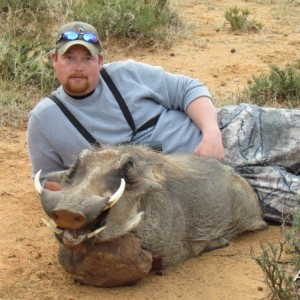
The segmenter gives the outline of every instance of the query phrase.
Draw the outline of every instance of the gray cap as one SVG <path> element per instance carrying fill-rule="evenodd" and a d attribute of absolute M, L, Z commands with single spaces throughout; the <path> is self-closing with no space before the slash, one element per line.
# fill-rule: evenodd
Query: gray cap
<path fill-rule="evenodd" d="M 95 27 L 87 23 L 82 22 L 78 21 L 79 22 L 74 22 L 66 24 L 60 27 L 57 34 L 56 47 L 56 51 L 61 55 L 62 55 L 71 47 L 75 45 L 81 45 L 87 48 L 92 55 L 94 56 L 98 56 L 101 52 L 102 48 L 98 33 Z M 88 42 L 83 39 L 70 40 L 66 40 L 62 39 L 62 34 L 69 31 L 74 31 L 78 33 L 79 34 L 91 33 L 95 35 L 98 39 L 98 42 L 92 43 L 93 42 Z"/>

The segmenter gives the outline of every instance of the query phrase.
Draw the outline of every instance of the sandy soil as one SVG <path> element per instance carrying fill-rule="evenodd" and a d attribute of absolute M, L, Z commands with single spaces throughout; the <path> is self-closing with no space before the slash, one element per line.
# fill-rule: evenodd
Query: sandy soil
<path fill-rule="evenodd" d="M 250 247 L 259 252 L 261 242 L 277 242 L 281 237 L 281 226 L 272 226 L 264 232 L 246 234 L 234 239 L 228 247 L 204 254 L 175 267 L 168 269 L 164 276 L 151 275 L 136 285 L 130 287 L 107 289 L 84 286 L 74 283 L 58 263 L 56 258 L 57 244 L 51 232 L 42 224 L 41 219 L 44 214 L 30 178 L 30 164 L 27 154 L 25 135 L 25 129 L 9 128 L 1 128 L 0 135 L 0 196 L 1 204 L 0 215 L 1 223 L 0 234 L 1 238 L 0 249 L 0 299 L 97 299 L 223 299 L 263 299 L 269 293 L 262 281 L 264 275 L 250 256 Z M 176 0 L 172 2 L 184 18 L 194 27 L 193 32 L 184 41 L 170 49 L 157 51 L 147 50 L 135 50 L 128 53 L 114 49 L 108 49 L 106 56 L 108 60 L 115 60 L 131 58 L 152 64 L 164 66 L 167 70 L 196 77 L 206 83 L 215 96 L 220 95 L 231 103 L 233 93 L 242 89 L 253 74 L 257 75 L 268 71 L 270 64 L 282 66 L 294 63 L 299 57 L 300 42 L 299 37 L 300 24 L 299 1 L 201 1 L 185 0 L 181 5 Z M 258 33 L 232 33 L 223 16 L 226 8 L 236 5 L 255 9 L 255 18 L 263 23 L 266 28 Z M 216 102 L 221 105 L 219 97 Z"/>

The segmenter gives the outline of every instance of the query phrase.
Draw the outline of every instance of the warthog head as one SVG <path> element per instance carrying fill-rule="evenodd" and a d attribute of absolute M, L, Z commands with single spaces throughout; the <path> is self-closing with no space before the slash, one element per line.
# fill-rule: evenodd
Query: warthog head
<path fill-rule="evenodd" d="M 87 150 L 83 151 L 69 170 L 49 174 L 46 180 L 55 181 L 61 183 L 63 188 L 61 191 L 56 192 L 44 189 L 40 184 L 40 172 L 38 172 L 35 178 L 35 186 L 40 196 L 43 208 L 51 219 L 50 221 L 43 221 L 56 232 L 60 240 L 64 243 L 66 247 L 77 247 L 89 238 L 99 235 L 101 231 L 105 229 L 106 218 L 109 213 L 110 207 L 114 207 L 123 195 L 122 203 L 118 204 L 120 214 L 117 221 L 114 225 L 114 227 L 118 226 L 113 234 L 110 229 L 110 236 L 104 235 L 102 240 L 108 240 L 120 236 L 129 232 L 137 226 L 142 218 L 143 212 L 137 212 L 137 205 L 139 198 L 148 193 L 161 189 L 163 188 L 158 179 L 160 175 L 155 170 L 159 164 L 154 156 L 146 161 L 141 158 L 142 151 L 131 151 L 131 155 L 127 153 L 120 155 L 117 147 L 116 149 L 101 150 L 100 152 Z M 148 156 L 151 156 L 149 151 Z"/>

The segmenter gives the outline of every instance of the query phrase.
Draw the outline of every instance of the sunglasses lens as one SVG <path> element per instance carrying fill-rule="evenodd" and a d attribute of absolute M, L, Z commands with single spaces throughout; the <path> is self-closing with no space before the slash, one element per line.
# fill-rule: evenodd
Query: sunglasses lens
<path fill-rule="evenodd" d="M 64 32 L 62 35 L 62 39 L 67 40 L 76 40 L 79 36 L 79 34 L 77 32 L 73 31 L 66 31 L 68 32 Z"/>
<path fill-rule="evenodd" d="M 60 38 L 57 42 L 58 42 L 61 40 L 73 41 L 75 40 L 82 39 L 87 42 L 92 43 L 99 43 L 99 39 L 98 39 L 97 35 L 96 35 L 92 33 L 83 33 L 85 34 L 78 33 L 75 31 L 67 31 L 63 33 L 62 34 Z"/>
<path fill-rule="evenodd" d="M 96 35 L 91 33 L 87 33 L 83 34 L 83 39 L 88 42 L 93 43 L 99 42 L 98 41 L 98 39 Z"/>

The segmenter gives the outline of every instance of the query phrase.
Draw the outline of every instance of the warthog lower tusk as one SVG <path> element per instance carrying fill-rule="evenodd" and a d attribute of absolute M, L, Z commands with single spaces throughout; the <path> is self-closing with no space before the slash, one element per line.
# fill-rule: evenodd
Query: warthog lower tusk
<path fill-rule="evenodd" d="M 45 220 L 47 219 L 41 218 L 44 224 L 53 231 L 58 234 L 59 234 L 59 235 L 63 233 L 63 230 L 57 228 L 56 225 L 52 224 L 52 222 Z"/>
<path fill-rule="evenodd" d="M 112 195 L 108 201 L 104 210 L 106 210 L 110 208 L 116 204 L 121 197 L 125 189 L 126 184 L 124 178 L 121 178 L 121 183 L 117 191 Z"/>
<path fill-rule="evenodd" d="M 99 233 L 107 227 L 105 226 L 102 227 L 97 229 L 92 232 L 87 234 L 87 238 L 90 238 L 97 235 Z"/>
<path fill-rule="evenodd" d="M 57 227 L 57 226 L 53 221 L 51 218 L 49 221 L 43 218 L 41 218 L 44 224 L 54 232 L 59 235 L 63 234 L 64 231 L 58 228 Z M 90 238 L 95 236 L 107 227 L 105 226 L 102 227 L 97 229 L 92 232 L 87 234 L 86 237 L 86 238 Z"/>
<path fill-rule="evenodd" d="M 43 190 L 43 188 L 40 182 L 40 175 L 42 171 L 43 170 L 39 170 L 36 174 L 34 180 L 34 185 L 35 189 L 39 195 L 40 194 L 41 194 Z"/>

